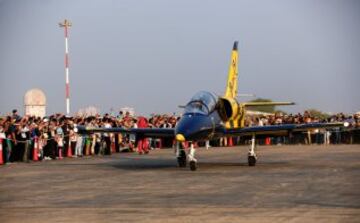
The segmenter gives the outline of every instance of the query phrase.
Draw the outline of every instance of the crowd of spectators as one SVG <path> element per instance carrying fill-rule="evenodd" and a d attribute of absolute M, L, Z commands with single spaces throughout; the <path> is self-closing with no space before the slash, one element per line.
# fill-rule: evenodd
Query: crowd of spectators
<path fill-rule="evenodd" d="M 264 126 L 269 125 L 292 124 L 321 123 L 326 123 L 345 122 L 350 125 L 346 128 L 342 128 L 340 127 L 328 129 L 315 129 L 303 132 L 294 132 L 285 137 L 272 137 L 268 138 L 271 144 L 339 144 L 344 143 L 351 144 L 360 142 L 360 112 L 352 115 L 346 115 L 342 113 L 320 117 L 320 116 L 313 115 L 306 110 L 303 114 L 299 113 L 294 115 L 292 114 L 275 113 L 274 115 L 258 115 L 246 116 L 245 121 L 245 126 Z M 258 143 L 261 144 L 265 144 L 265 140 L 259 138 Z M 237 140 L 241 143 L 240 139 Z"/>
<path fill-rule="evenodd" d="M 61 114 L 55 114 L 44 118 L 28 116 L 20 117 L 15 109 L 11 115 L 0 117 L 0 139 L 3 150 L 4 163 L 9 163 L 17 161 L 28 161 L 34 158 L 34 154 L 36 154 L 38 160 L 62 159 L 65 156 L 79 157 L 91 155 L 109 155 L 114 152 L 127 151 L 136 151 L 136 140 L 135 135 L 107 133 L 97 133 L 89 135 L 78 135 L 74 129 L 75 125 L 83 125 L 91 127 L 102 127 L 106 128 L 115 127 L 133 128 L 144 127 L 140 120 L 145 121 L 145 127 L 152 128 L 174 128 L 180 117 L 173 115 L 154 115 L 150 117 L 138 117 L 132 116 L 128 113 L 119 112 L 117 116 L 106 114 L 102 116 L 98 115 L 86 117 L 80 116 L 68 117 Z M 360 135 L 358 129 L 360 129 L 360 115 L 358 114 L 347 116 L 341 113 L 330 117 L 326 119 L 320 119 L 316 117 L 312 117 L 307 111 L 302 114 L 290 115 L 283 114 L 267 115 L 256 115 L 246 116 L 245 126 L 257 126 L 287 124 L 297 124 L 315 122 L 340 122 L 344 121 L 349 122 L 352 127 L 344 131 L 340 127 L 331 132 L 327 130 L 314 132 L 301 133 L 297 136 L 291 137 L 271 137 L 271 144 L 296 143 L 302 143 L 306 144 L 317 143 L 359 143 Z M 150 148 L 161 147 L 172 147 L 173 140 L 165 142 L 159 139 L 150 139 Z M 210 142 L 211 146 L 224 146 L 228 140 L 215 140 Z M 235 137 L 233 145 L 248 143 L 240 137 Z M 259 139 L 258 144 L 266 144 L 263 139 Z M 33 153 L 35 146 L 39 153 Z"/>
<path fill-rule="evenodd" d="M 261 126 L 268 125 L 291 124 L 295 124 L 312 123 L 312 122 L 319 123 L 317 122 L 323 123 L 344 122 L 348 122 L 352 126 L 360 126 L 360 114 L 346 115 L 341 113 L 334 115 L 323 117 L 315 116 L 306 110 L 303 114 L 299 113 L 294 115 L 292 114 L 284 114 L 280 112 L 273 115 L 257 115 L 247 116 L 245 122 L 245 126 Z"/>
<path fill-rule="evenodd" d="M 97 133 L 89 135 L 81 135 L 76 133 L 75 128 L 76 125 L 84 125 L 90 127 L 101 127 L 108 128 L 112 127 L 137 128 L 140 120 L 146 120 L 146 127 L 151 128 L 171 128 L 175 126 L 178 119 L 175 115 L 154 115 L 149 118 L 132 116 L 128 113 L 119 112 L 118 116 L 113 116 L 106 114 L 103 116 L 98 115 L 86 117 L 80 116 L 68 117 L 61 114 L 55 114 L 44 118 L 28 116 L 21 117 L 17 114 L 17 110 L 13 110 L 11 115 L 0 117 L 0 135 L 3 151 L 4 162 L 27 161 L 34 158 L 32 152 L 37 141 L 39 150 L 38 156 L 40 160 L 61 159 L 70 153 L 74 157 L 81 157 L 85 155 L 109 155 L 113 152 L 128 151 L 135 151 L 136 141 L 135 135 L 130 134 Z M 161 141 L 156 139 L 150 139 L 150 146 L 154 148 L 156 146 L 161 146 Z"/>

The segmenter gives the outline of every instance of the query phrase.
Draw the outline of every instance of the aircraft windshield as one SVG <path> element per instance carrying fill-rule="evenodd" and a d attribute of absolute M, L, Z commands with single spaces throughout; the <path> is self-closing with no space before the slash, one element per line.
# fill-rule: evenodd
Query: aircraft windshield
<path fill-rule="evenodd" d="M 200 91 L 191 98 L 190 102 L 186 105 L 185 112 L 186 113 L 198 113 L 207 115 L 208 114 L 213 111 L 215 107 L 217 102 L 216 98 L 218 98 L 213 94 L 209 92 L 201 91 Z"/>

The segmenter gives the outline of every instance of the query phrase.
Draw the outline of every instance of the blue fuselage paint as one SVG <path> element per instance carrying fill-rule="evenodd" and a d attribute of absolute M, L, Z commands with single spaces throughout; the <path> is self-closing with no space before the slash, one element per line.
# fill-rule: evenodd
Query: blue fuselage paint
<path fill-rule="evenodd" d="M 185 113 L 181 118 L 176 126 L 175 130 L 175 134 L 181 134 L 185 137 L 186 141 L 198 141 L 214 139 L 222 136 L 225 129 L 222 123 L 219 115 L 217 110 L 215 110 L 209 114 L 191 113 Z"/>

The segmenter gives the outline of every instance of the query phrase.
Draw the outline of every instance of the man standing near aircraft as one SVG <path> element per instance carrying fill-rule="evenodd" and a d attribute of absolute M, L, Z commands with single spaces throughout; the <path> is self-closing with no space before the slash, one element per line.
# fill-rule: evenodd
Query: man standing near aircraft
<path fill-rule="evenodd" d="M 137 139 L 137 149 L 139 154 L 148 154 L 149 152 L 149 142 L 147 138 L 142 137 Z M 137 122 L 137 127 L 140 128 L 149 128 L 148 121 L 145 117 L 139 116 Z"/>

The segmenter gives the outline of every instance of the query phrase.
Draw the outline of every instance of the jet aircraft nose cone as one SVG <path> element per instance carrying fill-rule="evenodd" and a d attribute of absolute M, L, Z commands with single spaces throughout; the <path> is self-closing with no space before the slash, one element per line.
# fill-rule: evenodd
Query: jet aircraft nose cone
<path fill-rule="evenodd" d="M 185 140 L 185 139 L 184 135 L 180 134 L 176 134 L 176 137 L 175 137 L 177 141 L 182 142 L 186 141 Z"/>

